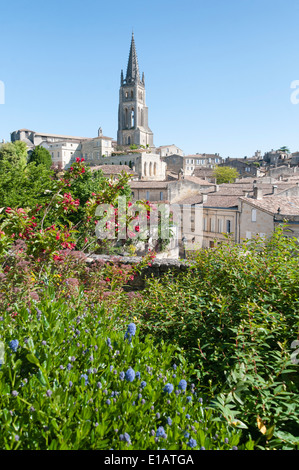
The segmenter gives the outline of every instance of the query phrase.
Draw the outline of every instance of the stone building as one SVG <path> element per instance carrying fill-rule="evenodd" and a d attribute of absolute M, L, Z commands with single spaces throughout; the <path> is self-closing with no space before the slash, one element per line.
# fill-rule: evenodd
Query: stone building
<path fill-rule="evenodd" d="M 242 159 L 235 158 L 233 159 L 229 157 L 225 160 L 226 161 L 222 163 L 218 166 L 227 166 L 236 169 L 241 177 L 258 177 L 262 175 L 263 174 L 260 169 L 259 166 L 259 162 L 250 160 L 245 157 Z"/>
<path fill-rule="evenodd" d="M 148 109 L 146 105 L 145 94 L 145 84 L 144 73 L 140 76 L 138 61 L 134 37 L 133 33 L 131 43 L 126 75 L 124 79 L 123 70 L 121 72 L 121 77 L 119 95 L 118 124 L 117 141 L 118 145 L 138 145 L 142 145 L 149 148 L 153 147 L 153 134 L 148 124 Z"/>
<path fill-rule="evenodd" d="M 182 156 L 184 155 L 183 150 L 180 149 L 180 148 L 173 144 L 169 145 L 167 145 L 161 146 L 156 148 L 156 153 L 158 153 L 161 157 L 165 157 L 173 155 L 178 155 Z"/>
<path fill-rule="evenodd" d="M 264 238 L 271 236 L 276 227 L 286 222 L 287 226 L 284 230 L 285 235 L 291 237 L 299 237 L 299 197 L 289 197 L 282 195 L 275 195 L 252 198 L 241 197 L 239 202 L 240 222 L 240 240 L 249 240 L 257 236 Z"/>
<path fill-rule="evenodd" d="M 11 133 L 11 142 L 22 141 L 26 143 L 29 150 L 34 148 L 36 146 L 42 145 L 50 143 L 69 142 L 74 142 L 79 144 L 82 140 L 86 140 L 86 137 L 78 137 L 62 135 L 53 134 L 45 133 L 41 133 L 27 129 L 21 129 L 15 131 Z"/>

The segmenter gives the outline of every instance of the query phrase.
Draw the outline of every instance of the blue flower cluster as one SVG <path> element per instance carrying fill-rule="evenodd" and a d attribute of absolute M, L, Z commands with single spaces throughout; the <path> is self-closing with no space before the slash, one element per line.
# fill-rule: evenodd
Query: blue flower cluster
<path fill-rule="evenodd" d="M 178 385 L 178 388 L 182 390 L 186 390 L 187 386 L 187 384 L 186 380 L 182 379 L 182 381 L 181 379 Z"/>
<path fill-rule="evenodd" d="M 17 351 L 19 344 L 19 342 L 16 338 L 15 340 L 11 340 L 9 343 L 9 346 L 12 351 L 15 352 Z"/>
<path fill-rule="evenodd" d="M 125 375 L 125 379 L 129 382 L 132 382 L 135 378 L 135 372 L 131 367 L 126 371 Z"/>
<path fill-rule="evenodd" d="M 127 328 L 127 330 L 125 334 L 124 339 L 128 339 L 129 344 L 132 340 L 132 337 L 135 336 L 136 330 L 136 325 L 134 323 L 130 323 Z"/>
<path fill-rule="evenodd" d="M 172 384 L 171 383 L 167 383 L 163 389 L 163 391 L 167 393 L 171 393 L 172 392 L 174 388 Z"/>
<path fill-rule="evenodd" d="M 156 432 L 156 437 L 161 437 L 166 439 L 167 437 L 167 435 L 166 434 L 163 426 L 162 426 L 158 427 L 158 428 Z"/>

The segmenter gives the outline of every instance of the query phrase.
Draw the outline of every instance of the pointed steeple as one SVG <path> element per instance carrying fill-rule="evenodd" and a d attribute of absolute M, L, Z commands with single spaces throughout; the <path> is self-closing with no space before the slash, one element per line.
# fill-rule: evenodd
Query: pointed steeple
<path fill-rule="evenodd" d="M 126 78 L 126 82 L 127 84 L 133 81 L 134 82 L 140 82 L 140 78 L 138 62 L 135 43 L 134 37 L 134 33 L 132 33 L 132 37 L 129 56 L 127 69 Z"/>

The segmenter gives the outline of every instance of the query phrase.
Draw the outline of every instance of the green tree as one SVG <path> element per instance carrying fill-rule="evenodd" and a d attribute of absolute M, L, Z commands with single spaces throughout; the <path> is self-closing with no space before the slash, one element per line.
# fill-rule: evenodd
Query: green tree
<path fill-rule="evenodd" d="M 6 160 L 0 160 L 0 207 L 33 207 L 37 204 L 42 204 L 45 202 L 45 198 L 49 198 L 50 193 L 45 192 L 46 190 L 51 191 L 53 186 L 55 184 L 52 171 L 42 166 L 38 166 L 33 163 L 30 163 L 24 167 L 20 164 L 15 164 L 5 159 Z"/>
<path fill-rule="evenodd" d="M 225 166 L 221 167 L 217 165 L 214 169 L 213 173 L 213 177 L 217 178 L 216 179 L 217 184 L 227 183 L 231 183 L 235 181 L 235 179 L 240 176 L 239 175 L 238 171 L 234 168 Z"/>
<path fill-rule="evenodd" d="M 283 146 L 279 148 L 278 151 L 286 153 L 290 153 L 290 151 L 288 147 L 287 146 Z"/>
<path fill-rule="evenodd" d="M 50 168 L 52 164 L 52 159 L 50 154 L 48 150 L 41 146 L 36 146 L 32 153 L 30 154 L 29 159 L 29 163 L 34 162 L 38 165 L 42 164 L 46 166 L 46 168 Z"/>
<path fill-rule="evenodd" d="M 0 161 L 5 161 L 11 164 L 16 165 L 21 164 L 19 165 L 25 166 L 27 162 L 27 147 L 25 143 L 20 141 L 17 141 L 13 143 L 10 142 L 5 144 L 1 146 L 0 151 Z"/>

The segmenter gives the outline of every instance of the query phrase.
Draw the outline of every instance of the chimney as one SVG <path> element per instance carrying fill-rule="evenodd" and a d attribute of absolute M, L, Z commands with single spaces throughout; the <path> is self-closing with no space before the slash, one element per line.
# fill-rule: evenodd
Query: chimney
<path fill-rule="evenodd" d="M 216 184 L 214 187 L 214 191 L 217 192 L 219 191 L 219 185 Z"/>
<path fill-rule="evenodd" d="M 203 199 L 202 200 L 203 203 L 207 202 L 208 196 L 207 194 L 202 194 Z"/>
<path fill-rule="evenodd" d="M 277 185 L 273 185 L 272 188 L 272 194 L 277 194 L 277 189 L 278 191 Z"/>
<path fill-rule="evenodd" d="M 253 189 L 253 198 L 259 200 L 261 200 L 263 196 L 262 189 L 257 187 L 258 186 L 254 186 Z"/>
<path fill-rule="evenodd" d="M 243 197 L 248 197 L 249 191 L 247 190 L 243 190 Z"/>

